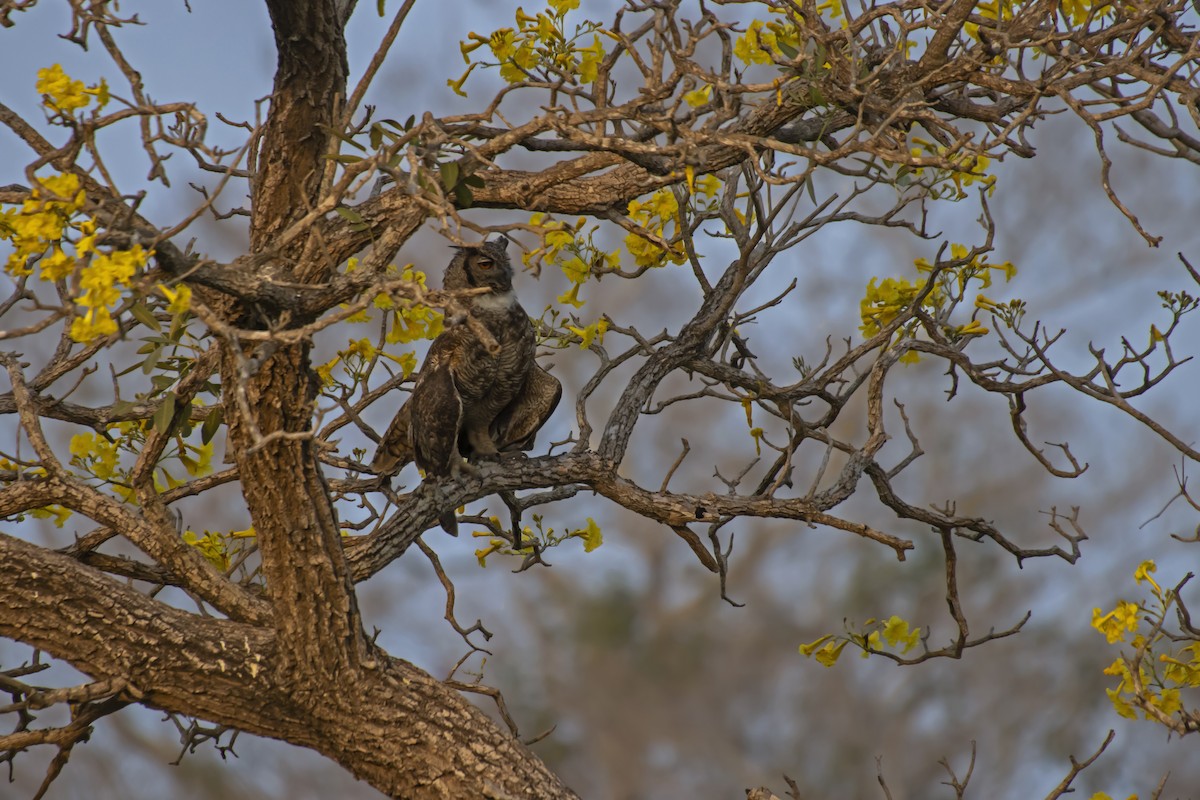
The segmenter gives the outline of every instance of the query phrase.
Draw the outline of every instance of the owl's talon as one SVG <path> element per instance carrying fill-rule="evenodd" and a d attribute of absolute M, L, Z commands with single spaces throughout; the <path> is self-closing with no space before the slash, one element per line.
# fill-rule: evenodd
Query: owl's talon
<path fill-rule="evenodd" d="M 469 478 L 478 477 L 480 473 L 478 468 L 469 461 L 463 459 L 451 468 L 451 477 L 461 483 L 462 478 Z"/>

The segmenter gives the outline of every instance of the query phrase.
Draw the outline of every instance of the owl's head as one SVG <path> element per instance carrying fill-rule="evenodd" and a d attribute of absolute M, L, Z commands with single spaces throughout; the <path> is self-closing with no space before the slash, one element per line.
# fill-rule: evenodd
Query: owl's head
<path fill-rule="evenodd" d="M 505 236 L 495 240 L 456 248 L 457 252 L 447 268 L 442 286 L 448 290 L 483 287 L 490 287 L 494 293 L 507 293 L 512 289 L 513 269 L 506 252 L 509 241 Z"/>

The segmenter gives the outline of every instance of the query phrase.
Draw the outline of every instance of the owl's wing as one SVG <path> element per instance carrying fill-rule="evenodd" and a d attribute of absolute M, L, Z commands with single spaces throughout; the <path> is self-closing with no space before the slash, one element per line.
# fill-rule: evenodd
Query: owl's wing
<path fill-rule="evenodd" d="M 532 448 L 536 434 L 552 414 L 561 398 L 562 392 L 561 382 L 535 363 L 526 378 L 523 388 L 503 411 L 498 416 L 494 424 L 494 440 L 499 450 L 507 452 L 524 451 Z"/>
<path fill-rule="evenodd" d="M 393 475 L 414 459 L 414 455 L 411 442 L 411 397 L 402 406 L 381 439 L 371 465 L 373 471 L 379 474 Z"/>
<path fill-rule="evenodd" d="M 463 417 L 463 401 L 455 380 L 453 358 L 430 358 L 417 380 L 411 399 L 411 440 L 415 461 L 430 476 L 446 476 L 452 474 L 461 459 L 458 448 L 458 439 Z"/>

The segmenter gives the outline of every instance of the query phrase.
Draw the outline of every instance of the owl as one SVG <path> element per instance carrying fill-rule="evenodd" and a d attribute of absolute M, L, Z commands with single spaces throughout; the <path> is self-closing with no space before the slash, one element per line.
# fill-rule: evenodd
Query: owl
<path fill-rule="evenodd" d="M 404 403 L 381 440 L 371 466 L 376 473 L 392 475 L 412 460 L 432 479 L 455 478 L 474 469 L 469 462 L 496 459 L 530 449 L 537 432 L 549 418 L 561 398 L 561 383 L 536 364 L 534 327 L 513 291 L 513 269 L 506 252 L 508 240 L 503 238 L 459 249 L 445 271 L 443 285 L 446 290 L 486 287 L 492 291 L 468 298 L 469 313 L 485 326 L 500 346 L 491 354 L 467 324 L 451 324 L 433 341 L 409 399 Z M 458 534 L 453 510 L 439 518 L 447 533 Z"/>

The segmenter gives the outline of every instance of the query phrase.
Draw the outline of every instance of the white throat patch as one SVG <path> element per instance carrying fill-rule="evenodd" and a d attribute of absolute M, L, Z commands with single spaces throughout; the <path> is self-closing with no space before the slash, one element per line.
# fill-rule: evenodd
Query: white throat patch
<path fill-rule="evenodd" d="M 493 292 L 476 296 L 472 298 L 472 305 L 477 309 L 483 311 L 502 311 L 510 309 L 517 304 L 516 292 L 510 291 L 502 293 L 497 293 Z"/>

